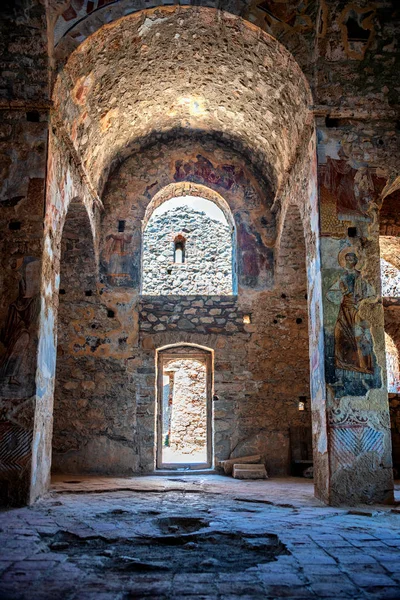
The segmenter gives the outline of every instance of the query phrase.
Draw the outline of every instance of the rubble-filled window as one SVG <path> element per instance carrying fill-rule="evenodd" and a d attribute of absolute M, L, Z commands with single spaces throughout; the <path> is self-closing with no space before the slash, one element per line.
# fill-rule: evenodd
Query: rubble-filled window
<path fill-rule="evenodd" d="M 153 211 L 145 227 L 143 234 L 142 273 L 142 295 L 233 295 L 234 229 L 220 208 L 212 201 L 197 197 L 186 196 L 166 201 Z"/>

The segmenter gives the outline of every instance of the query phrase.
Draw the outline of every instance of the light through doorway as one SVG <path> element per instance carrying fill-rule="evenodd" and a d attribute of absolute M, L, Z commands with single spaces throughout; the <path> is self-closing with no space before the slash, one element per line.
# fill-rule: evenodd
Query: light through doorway
<path fill-rule="evenodd" d="M 211 396 L 212 390 L 211 353 L 195 347 L 182 346 L 172 348 L 159 352 L 158 359 L 158 383 L 157 387 L 158 403 L 157 468 L 173 469 L 182 468 L 198 469 L 211 467 L 212 461 L 212 439 Z"/>

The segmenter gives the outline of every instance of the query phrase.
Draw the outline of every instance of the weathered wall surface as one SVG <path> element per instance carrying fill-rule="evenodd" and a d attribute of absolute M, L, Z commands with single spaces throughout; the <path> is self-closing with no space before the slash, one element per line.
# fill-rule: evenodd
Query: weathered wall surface
<path fill-rule="evenodd" d="M 139 288 L 142 247 L 142 233 L 138 223 L 144 220 L 148 204 L 157 193 L 170 183 L 188 183 L 186 194 L 190 194 L 190 183 L 205 185 L 220 194 L 228 203 L 236 223 L 238 285 L 240 290 L 267 289 L 272 286 L 273 274 L 273 249 L 275 230 L 275 221 L 270 209 L 271 200 L 263 183 L 256 174 L 244 166 L 243 160 L 237 152 L 225 149 L 217 142 L 207 139 L 202 143 L 194 143 L 193 139 L 183 137 L 171 143 L 156 143 L 147 150 L 127 160 L 122 168 L 115 170 L 109 180 L 104 198 L 106 209 L 102 225 L 102 243 L 101 266 L 102 281 L 113 286 Z M 124 233 L 118 233 L 119 220 L 125 221 Z"/>
<path fill-rule="evenodd" d="M 55 135 L 52 128 L 49 138 L 49 155 L 46 184 L 47 191 L 43 238 L 41 296 L 41 307 L 39 319 L 39 326 L 36 377 L 36 406 L 33 436 L 30 502 L 34 501 L 48 489 L 50 480 L 53 421 L 53 407 L 57 344 L 57 320 L 59 299 L 61 239 L 66 216 L 70 205 L 75 200 L 82 202 L 85 207 L 93 231 L 98 218 L 99 202 L 88 190 L 87 183 L 75 160 L 70 156 L 69 148 L 60 132 L 60 138 Z M 93 232 L 94 241 L 97 237 Z"/>
<path fill-rule="evenodd" d="M 346 121 L 333 128 L 321 128 L 319 155 L 321 226 L 321 241 L 325 347 L 325 369 L 327 383 L 332 483 L 332 503 L 340 502 L 340 498 L 351 489 L 350 501 L 357 502 L 369 497 L 372 485 L 377 498 L 386 500 L 391 498 L 391 453 L 386 383 L 380 273 L 379 232 L 377 208 L 381 186 L 377 173 L 379 165 L 384 165 L 387 153 L 394 142 L 387 123 L 370 124 L 367 132 L 359 122 Z M 354 476 L 351 465 L 358 465 L 357 484 L 353 487 Z M 386 142 L 378 143 L 379 136 L 386 137 Z M 362 164 L 363 156 L 365 160 L 369 167 Z"/>
<path fill-rule="evenodd" d="M 6 494 L 13 502 L 26 497 L 32 470 L 31 499 L 43 492 L 48 482 L 55 355 L 59 247 L 64 217 L 70 200 L 79 192 L 91 214 L 96 195 L 115 166 L 133 152 L 155 142 L 156 154 L 146 156 L 148 173 L 127 173 L 132 189 L 123 182 L 112 220 L 104 219 L 101 278 L 98 291 L 102 306 L 114 311 L 119 323 L 104 336 L 98 335 L 94 353 L 90 343 L 77 348 L 76 360 L 101 358 L 106 373 L 118 369 L 127 407 L 131 391 L 137 394 L 136 414 L 151 440 L 153 409 L 138 390 L 152 384 L 151 361 L 142 352 L 179 335 L 164 330 L 139 342 L 138 303 L 140 232 L 132 225 L 127 234 L 116 231 L 116 218 L 134 224 L 155 191 L 174 181 L 198 181 L 227 195 L 237 225 L 239 294 L 241 309 L 253 313 L 260 337 L 271 334 L 271 320 L 280 322 L 283 297 L 274 296 L 278 283 L 273 277 L 274 249 L 289 199 L 300 204 L 307 244 L 315 453 L 323 467 L 317 486 L 321 490 L 326 480 L 324 499 L 330 502 L 390 499 L 391 487 L 382 307 L 380 293 L 377 211 L 384 189 L 394 188 L 399 165 L 398 107 L 398 51 L 399 11 L 390 0 L 370 2 L 244 3 L 223 6 L 272 34 L 272 39 L 237 18 L 210 10 L 169 7 L 128 17 L 120 25 L 111 22 L 125 12 L 145 7 L 129 0 L 114 2 L 48 2 L 50 31 L 46 31 L 44 5 L 26 0 L 2 6 L 2 53 L 6 59 L 1 81 L 1 145 L 2 279 L 4 291 L 2 295 L 2 440 L 8 450 L 21 440 L 23 461 L 18 465 L 10 452 L 3 468 Z M 52 143 L 48 167 L 48 198 L 44 237 L 41 227 L 46 154 L 48 53 L 47 42 L 52 46 L 55 23 L 56 58 L 63 64 L 74 49 L 81 45 L 56 84 L 54 127 L 59 144 Z M 318 213 L 313 185 L 317 174 L 308 172 L 309 189 L 298 168 L 308 138 L 311 96 L 296 63 L 273 39 L 281 40 L 302 66 L 312 87 L 318 128 L 319 184 L 322 244 L 319 262 Z M 216 136 L 220 143 L 205 152 L 170 155 L 170 162 L 157 179 L 153 166 L 164 159 L 161 141 L 182 128 Z M 396 210 L 398 191 L 385 200 L 381 213 L 381 235 L 399 235 L 388 204 Z M 135 426 L 112 441 L 117 450 L 134 447 L 135 457 L 151 453 L 145 446 L 139 448 Z M 275 356 L 259 349 L 264 342 L 257 339 L 257 355 L 267 359 L 254 390 L 245 391 L 256 404 Z M 34 404 L 32 387 L 33 373 L 26 350 L 39 337 L 36 378 L 37 408 L 31 447 Z M 37 266 L 43 250 L 41 312 L 36 322 Z M 269 184 L 241 171 L 244 159 L 257 166 Z M 395 327 L 396 302 L 385 308 L 385 322 Z M 235 161 L 222 155 L 221 143 L 240 153 Z M 346 314 L 354 327 L 346 339 L 341 324 Z M 194 71 L 203 83 L 199 95 L 190 74 Z M 117 196 L 117 183 L 112 176 L 107 194 Z M 342 292 L 347 285 L 358 289 L 352 300 Z M 19 390 L 10 373 L 25 374 Z M 357 262 L 350 267 L 345 259 L 351 247 Z M 106 22 L 111 23 L 90 41 L 87 37 Z M 204 335 L 185 331 L 186 336 L 206 341 Z M 321 337 L 322 309 L 326 351 Z M 331 428 L 329 449 L 325 419 Z M 244 369 L 254 360 L 240 359 Z M 129 90 L 123 76 L 131 73 Z M 343 353 L 353 355 L 349 363 L 343 360 Z M 128 452 L 127 471 L 133 460 Z"/>
<path fill-rule="evenodd" d="M 142 280 L 142 294 L 147 295 L 161 295 L 178 294 L 185 295 L 208 294 L 232 295 L 232 233 L 229 226 L 189 207 L 183 206 L 151 217 L 143 233 Z M 175 259 L 175 242 L 178 238 L 183 243 L 184 263 L 177 263 Z"/>
<path fill-rule="evenodd" d="M 200 454 L 204 454 L 204 462 L 206 462 L 207 420 L 207 397 L 206 366 L 199 361 L 184 359 L 170 361 L 165 364 L 164 371 L 173 371 L 173 386 L 172 403 L 170 409 L 170 433 L 168 446 L 172 452 L 186 456 L 189 463 Z"/>
<path fill-rule="evenodd" d="M 101 192 L 110 168 L 118 161 L 128 156 L 142 143 L 149 143 L 149 137 L 174 130 L 209 131 L 239 150 L 263 172 L 273 191 L 281 185 L 287 171 L 295 160 L 296 148 L 303 143 L 305 127 L 310 123 L 308 107 L 311 100 L 308 85 L 297 64 L 282 46 L 277 52 L 276 41 L 238 18 L 223 12 L 197 8 L 186 9 L 174 6 L 129 15 L 111 24 L 81 44 L 66 63 L 55 87 L 55 106 L 72 142 L 96 188 Z M 210 73 L 209 64 L 221 66 L 215 76 Z M 224 172 L 224 178 L 230 180 L 230 172 Z M 196 84 L 192 79 L 192 73 L 196 73 Z"/>
<path fill-rule="evenodd" d="M 398 96 L 395 92 L 395 66 L 398 62 L 398 51 L 395 39 L 399 23 L 399 14 L 393 3 L 381 2 L 374 4 L 323 2 L 321 27 L 317 48 L 314 97 L 321 110 L 317 111 L 320 209 L 321 221 L 321 250 L 325 346 L 325 368 L 327 384 L 327 413 L 330 431 L 331 503 L 339 503 L 345 495 L 349 502 L 363 501 L 373 494 L 376 500 L 390 501 L 392 492 L 391 471 L 391 454 L 387 402 L 378 236 L 383 235 L 396 235 L 388 204 L 384 205 L 380 216 L 381 193 L 386 184 L 395 178 L 399 153 L 399 141 L 396 129 L 396 115 L 398 108 Z"/>
<path fill-rule="evenodd" d="M 266 263 L 258 251 L 263 245 L 262 240 L 272 245 L 268 233 L 275 230 L 273 218 L 268 221 L 268 199 L 262 196 L 262 186 L 242 167 L 238 170 L 236 156 L 209 142 L 191 149 L 185 139 L 171 146 L 159 144 L 140 154 L 140 161 L 133 156 L 112 174 L 104 198 L 105 209 L 102 224 L 100 303 L 115 312 L 115 329 L 105 335 L 101 328 L 95 330 L 96 341 L 91 349 L 79 347 L 76 334 L 69 328 L 67 347 L 72 348 L 83 372 L 92 359 L 97 359 L 97 370 L 106 374 L 104 384 L 86 392 L 87 418 L 79 409 L 80 432 L 70 438 L 62 433 L 65 454 L 73 457 L 81 468 L 85 435 L 90 439 L 89 445 L 108 439 L 120 448 L 118 465 L 107 460 L 107 443 L 104 451 L 98 449 L 96 464 L 88 462 L 85 468 L 106 472 L 111 468 L 122 473 L 153 470 L 155 458 L 155 353 L 157 348 L 176 343 L 192 343 L 215 350 L 215 419 L 214 424 L 216 457 L 227 458 L 233 450 L 240 454 L 257 451 L 264 455 L 271 474 L 287 474 L 290 468 L 289 427 L 310 425 L 310 412 L 298 411 L 299 396 L 309 398 L 307 313 L 304 235 L 301 224 L 285 238 L 286 256 L 279 270 L 280 285 L 272 290 L 274 268 L 273 247 L 264 247 L 263 253 L 270 257 Z M 183 161 L 187 166 L 184 171 L 190 183 L 206 184 L 223 196 L 230 206 L 237 227 L 239 295 L 237 299 L 221 296 L 156 296 L 139 300 L 140 274 L 141 221 L 152 198 L 164 186 L 182 179 L 177 167 Z M 90 379 L 73 371 L 64 396 L 82 395 L 79 378 Z M 299 258 L 297 269 L 291 269 L 286 257 L 293 250 Z M 95 427 L 89 425 L 89 407 L 96 407 Z M 125 232 L 117 233 L 118 223 L 125 220 Z M 76 435 L 81 436 L 82 450 L 76 449 Z M 244 314 L 251 314 L 251 324 L 243 323 Z M 221 171 L 230 173 L 229 180 L 221 176 Z M 125 429 L 116 427 L 119 422 L 125 422 Z M 116 391 L 113 398 L 109 392 L 111 388 Z"/>
<path fill-rule="evenodd" d="M 100 337 L 104 340 L 117 325 L 116 319 L 101 302 L 97 286 L 98 272 L 91 228 L 85 204 L 78 201 L 70 204 L 63 232 L 61 251 L 61 272 L 59 294 L 57 354 L 55 381 L 52 467 L 54 472 L 95 471 L 97 462 L 102 466 L 106 456 L 111 473 L 114 458 L 112 440 L 104 439 L 104 433 L 112 420 L 110 405 L 115 392 L 112 388 L 114 370 L 120 370 L 117 363 L 103 365 L 99 357 L 94 356 Z M 103 391 L 105 396 L 102 403 L 93 398 L 94 390 Z M 117 435 L 123 424 L 113 421 L 113 436 Z M 126 431 L 130 430 L 127 423 Z"/>
<path fill-rule="evenodd" d="M 229 296 L 219 296 L 199 295 L 190 297 L 172 296 L 157 296 L 140 298 L 139 311 L 140 331 L 152 334 L 167 331 L 196 332 L 204 334 L 222 333 L 227 336 L 245 332 L 244 321 L 244 312 L 235 297 Z"/>
<path fill-rule="evenodd" d="M 40 283 L 46 162 L 49 99 L 48 94 L 48 57 L 45 7 L 39 2 L 27 0 L 22 11 L 19 3 L 5 2 L 0 8 L 0 50 L 1 54 L 0 93 L 0 264 L 0 445 L 2 449 L 0 465 L 0 502 L 25 503 L 29 497 L 32 443 L 35 407 L 35 378 L 40 302 Z"/>

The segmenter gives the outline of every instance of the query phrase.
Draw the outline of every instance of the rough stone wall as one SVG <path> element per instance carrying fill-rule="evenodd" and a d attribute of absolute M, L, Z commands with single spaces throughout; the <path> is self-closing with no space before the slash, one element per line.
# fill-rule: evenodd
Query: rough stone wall
<path fill-rule="evenodd" d="M 213 334 L 222 333 L 227 336 L 245 332 L 243 309 L 239 307 L 238 302 L 235 298 L 220 296 L 201 295 L 190 297 L 173 296 L 163 297 L 156 296 L 142 298 L 139 305 L 139 322 L 140 331 L 148 333 L 157 333 L 165 331 L 196 332 L 204 334 Z"/>
<path fill-rule="evenodd" d="M 41 231 L 42 213 L 39 209 L 45 169 L 45 135 L 48 101 L 39 91 L 48 75 L 46 27 L 42 3 L 26 1 L 2 7 L 2 47 L 7 61 L 3 79 L 2 127 L 5 174 L 2 262 L 6 290 L 2 315 L 4 325 L 17 295 L 17 278 L 10 256 L 24 257 L 20 283 L 25 284 L 44 239 L 42 305 L 39 335 L 39 367 L 37 371 L 39 410 L 34 429 L 33 497 L 42 491 L 48 482 L 55 327 L 59 238 L 72 187 L 72 161 L 83 179 L 87 170 L 99 190 L 111 165 L 142 146 L 155 139 L 150 127 L 166 132 L 175 127 L 212 130 L 220 140 L 244 151 L 247 160 L 262 167 L 274 190 L 284 181 L 290 168 L 288 192 L 302 188 L 293 165 L 298 140 L 305 139 L 303 123 L 307 123 L 308 109 L 295 110 L 312 104 L 290 57 L 281 51 L 273 38 L 267 44 L 258 29 L 211 11 L 203 11 L 201 34 L 209 35 L 210 43 L 205 45 L 198 26 L 194 34 L 200 46 L 197 55 L 182 44 L 181 31 L 191 32 L 186 23 L 177 23 L 183 11 L 174 7 L 140 15 L 135 25 L 139 37 L 118 35 L 117 28 L 107 27 L 101 31 L 94 49 L 89 41 L 85 47 L 99 64 L 95 75 L 83 44 L 63 77 L 56 103 L 59 120 L 53 119 L 58 134 L 63 119 L 74 148 L 62 148 L 63 166 L 55 157 L 53 144 L 49 157 L 48 200 L 44 238 Z M 325 471 L 327 501 L 385 499 L 390 497 L 390 449 L 386 434 L 388 428 L 382 310 L 379 304 L 379 256 L 376 206 L 380 204 L 382 191 L 395 182 L 399 164 L 398 107 L 398 47 L 399 12 L 392 2 L 345 3 L 336 1 L 327 3 L 268 3 L 268 10 L 243 3 L 244 16 L 285 43 L 311 76 L 318 133 L 323 296 L 311 298 L 312 382 L 317 429 L 325 430 L 324 417 L 329 419 L 331 447 L 326 448 L 327 436 L 319 436 L 316 446 L 322 462 L 332 461 Z M 361 300 L 361 315 L 371 335 L 375 359 L 374 374 L 346 373 L 344 386 L 335 369 L 333 335 L 339 312 L 325 293 L 347 273 L 339 253 L 355 244 L 360 253 L 361 287 L 373 286 L 374 294 Z M 185 85 L 180 106 L 175 107 L 176 92 L 153 121 L 144 100 L 146 116 L 137 118 L 142 127 L 133 128 L 136 107 L 125 120 L 117 112 L 114 99 L 123 98 L 129 109 L 129 98 L 114 84 L 117 79 L 125 85 L 118 70 L 109 78 L 102 59 L 107 55 L 110 72 L 117 63 L 124 69 L 125 46 L 119 42 L 127 38 L 139 60 L 130 62 L 135 74 L 146 73 L 146 63 L 158 62 L 157 45 L 170 62 L 159 66 L 169 83 L 173 73 Z M 103 260 L 103 306 L 113 306 L 119 318 L 118 327 L 99 339 L 98 355 L 120 367 L 125 385 L 152 373 L 143 373 L 138 348 L 137 296 L 115 289 L 116 274 L 107 273 L 107 253 Z M 275 233 L 248 228 L 253 216 L 270 224 L 270 205 L 254 206 L 253 190 L 245 203 L 252 217 L 239 210 L 240 247 L 247 247 L 241 258 L 243 303 L 249 311 L 253 291 L 269 293 L 274 281 L 259 276 L 270 272 Z M 56 41 L 64 37 L 56 52 L 62 61 L 92 32 L 134 7 L 123 0 L 103 9 L 96 3 L 84 3 L 85 12 L 100 8 L 84 20 L 81 13 L 66 18 L 69 3 L 53 1 L 47 5 L 63 12 L 64 23 Z M 26 393 L 20 402 L 4 394 L 5 434 L 15 440 L 22 433 L 26 442 L 22 471 L 10 463 L 10 481 L 26 482 L 9 496 L 26 496 L 30 458 L 32 401 Z M 219 81 L 222 94 L 212 106 L 186 100 L 193 70 L 203 73 L 208 83 L 202 91 L 210 99 Z M 121 268 L 136 242 L 109 229 L 109 250 Z M 320 273 L 318 244 L 306 248 L 311 255 L 309 288 L 318 290 Z M 257 87 L 276 66 L 291 89 L 281 88 L 273 78 L 271 88 Z M 17 249 L 15 229 L 7 229 L 10 220 L 24 221 L 29 221 L 29 235 L 17 238 L 24 245 Z M 151 436 L 152 410 L 139 395 L 137 411 Z M 220 179 L 235 197 L 239 160 L 231 184 L 230 170 L 219 169 Z M 152 172 L 142 178 L 150 184 L 139 192 L 141 202 L 152 197 L 155 180 Z M 236 122 L 228 108 L 237 97 L 247 110 L 235 112 L 243 118 L 243 123 Z M 326 339 L 326 360 L 318 331 L 323 303 Z M 363 435 L 375 441 L 373 452 L 358 452 Z M 137 289 L 130 261 L 122 280 Z M 174 39 L 174 52 L 167 52 L 158 39 L 168 30 L 165 40 Z M 220 56 L 234 58 L 222 80 Z M 133 93 L 141 88 L 147 100 L 151 95 L 138 74 Z M 286 92 L 300 103 L 292 107 L 280 100 Z M 210 46 L 235 40 L 210 57 Z M 318 229 L 313 208 L 308 215 L 314 232 Z M 181 57 L 197 58 L 185 71 Z M 254 47 L 252 67 L 242 59 Z M 391 304 L 384 321 L 391 322 L 395 306 Z M 206 178 L 215 183 L 216 170 L 209 169 Z M 230 76 L 239 66 L 244 69 L 237 79 Z M 126 131 L 120 132 L 119 123 L 130 123 Z M 3 360 L 12 345 L 2 346 Z M 176 12 L 178 17 L 169 21 L 164 15 Z M 386 235 L 396 235 L 389 221 Z M 23 364 L 26 354 L 20 353 L 16 364 Z M 272 214 L 280 214 L 279 197 Z M 325 366 L 328 386 L 322 391 Z M 202 168 L 188 173 L 200 178 Z M 23 128 L 24 114 L 32 130 Z M 133 223 L 140 210 L 128 214 Z M 139 448 L 135 455 L 145 455 L 147 448 Z M 130 207 L 129 191 L 125 188 L 125 199 Z M 85 347 L 79 359 L 92 351 Z M 286 132 L 283 122 L 294 128 Z M 126 132 L 133 134 L 127 145 Z M 154 341 L 143 338 L 144 345 Z M 191 166 L 200 164 L 193 158 Z"/>
<path fill-rule="evenodd" d="M 141 149 L 139 162 L 134 156 L 112 172 L 104 197 L 106 209 L 103 221 L 101 268 L 102 301 L 115 307 L 120 324 L 118 332 L 128 343 L 119 349 L 115 338 L 102 341 L 96 352 L 125 361 L 126 376 L 119 379 L 121 402 L 131 402 L 126 392 L 129 384 L 136 386 L 136 422 L 133 429 L 141 470 L 152 470 L 154 463 L 154 354 L 159 345 L 188 341 L 218 350 L 218 385 L 222 391 L 218 414 L 215 421 L 216 453 L 219 458 L 227 457 L 231 451 L 260 450 L 271 464 L 271 472 L 287 474 L 289 461 L 289 425 L 304 424 L 309 415 L 298 412 L 298 397 L 309 396 L 308 384 L 281 391 L 284 384 L 274 366 L 274 355 L 280 353 L 279 334 L 264 353 L 261 338 L 271 334 L 271 327 L 280 332 L 284 341 L 296 338 L 297 328 L 306 328 L 304 317 L 296 315 L 298 305 L 291 311 L 284 298 L 273 294 L 275 227 L 274 215 L 279 208 L 279 202 L 272 213 L 273 192 L 286 178 L 286 169 L 292 169 L 299 143 L 307 145 L 309 135 L 308 124 L 309 90 L 297 65 L 268 38 L 238 19 L 210 11 L 195 10 L 192 14 L 172 8 L 140 15 L 108 29 L 106 35 L 97 37 L 86 61 L 83 56 L 92 44 L 84 44 L 67 67 L 55 90 L 56 109 L 96 188 L 101 190 L 110 165 L 120 164 L 132 151 Z M 203 324 L 190 331 L 169 328 L 153 334 L 138 333 L 137 293 L 140 285 L 140 231 L 136 224 L 143 220 L 146 207 L 158 192 L 173 182 L 185 185 L 204 184 L 223 196 L 229 204 L 236 224 L 238 289 L 241 313 L 250 313 L 256 321 L 247 327 L 260 328 L 257 343 L 244 347 L 251 330 L 233 336 L 215 324 L 220 333 L 202 333 Z M 146 72 L 139 56 L 127 56 L 138 48 L 149 48 L 145 60 L 151 61 L 153 49 L 162 74 L 157 80 L 162 85 L 165 72 L 174 95 L 167 108 L 153 103 L 159 85 L 151 78 L 151 95 L 146 92 L 146 82 L 129 77 L 135 99 L 139 88 L 146 95 L 145 103 L 135 104 L 135 114 L 119 117 L 108 101 L 119 95 L 117 83 L 113 81 L 117 65 L 130 70 L 138 58 L 141 72 Z M 192 60 L 191 30 L 196 41 L 200 30 L 203 35 L 195 54 L 196 63 L 181 71 L 175 85 L 171 79 L 177 61 L 162 67 L 161 58 L 169 56 L 162 45 L 181 38 L 180 57 Z M 100 88 L 92 87 L 98 76 L 92 68 L 91 57 L 100 54 L 104 42 L 108 46 L 106 60 L 110 76 L 102 77 Z M 186 98 L 186 77 L 194 68 L 202 81 L 201 94 L 208 101 Z M 123 39 L 119 26 L 131 34 L 134 29 L 147 46 L 132 44 L 122 50 L 114 41 Z M 237 84 L 247 97 L 234 114 L 231 109 L 237 95 Z M 299 336 L 294 346 L 289 341 L 286 348 L 301 347 L 302 356 L 307 356 L 306 338 Z M 219 64 L 222 57 L 226 65 L 214 78 L 205 64 Z M 243 52 L 252 65 L 240 79 Z M 101 133 L 96 124 L 100 100 L 102 116 Z M 178 139 L 172 144 L 166 143 L 172 127 Z M 195 130 L 185 141 L 181 126 Z M 132 464 L 121 460 L 121 470 L 132 471 Z M 304 186 L 296 196 L 301 204 L 306 198 Z M 124 232 L 117 232 L 117 223 L 122 219 L 126 225 Z M 125 89 L 121 95 L 129 108 L 129 92 Z M 273 90 L 285 96 L 284 108 Z M 145 109 L 144 119 L 136 112 L 139 105 Z M 124 131 L 115 129 L 116 122 L 124 124 Z M 254 44 L 256 48 L 250 59 L 248 50 Z M 123 448 L 128 442 L 122 437 L 118 441 Z M 223 47 L 217 48 L 214 40 L 220 40 Z M 200 58 L 207 45 L 207 57 Z M 277 419 L 280 410 L 286 419 Z"/>
<path fill-rule="evenodd" d="M 46 162 L 49 100 L 48 93 L 48 51 L 45 7 L 40 1 L 27 0 L 23 3 L 5 2 L 0 6 L 0 45 L 1 61 L 0 84 L 0 352 L 0 445 L 2 449 L 0 465 L 0 503 L 20 504 L 28 501 L 31 483 L 32 445 L 36 403 L 35 377 L 40 307 L 40 283 Z"/>
<path fill-rule="evenodd" d="M 210 218 L 205 213 L 196 211 L 186 206 L 182 206 L 150 219 L 143 234 L 142 279 L 142 294 L 147 295 L 159 295 L 180 294 L 185 295 L 208 294 L 232 295 L 232 233 L 228 225 Z M 175 239 L 184 239 L 184 262 L 180 264 L 175 263 Z"/>
<path fill-rule="evenodd" d="M 199 361 L 184 359 L 171 361 L 167 363 L 164 370 L 174 370 L 173 400 L 172 404 L 170 447 L 173 452 L 181 453 L 188 456 L 190 462 L 190 456 L 204 451 L 207 439 L 207 414 L 206 381 L 206 366 Z"/>
<path fill-rule="evenodd" d="M 213 132 L 234 147 L 243 150 L 243 154 L 263 172 L 273 191 L 278 188 L 295 159 L 297 147 L 304 142 L 303 133 L 310 121 L 308 109 L 311 100 L 308 85 L 297 64 L 282 46 L 277 52 L 276 42 L 256 28 L 227 13 L 194 7 L 187 9 L 174 6 L 129 15 L 111 23 L 82 43 L 66 63 L 54 89 L 55 110 L 59 116 L 96 189 L 101 193 L 111 166 L 130 155 L 140 142 L 148 145 L 149 137 L 173 130 Z M 222 64 L 215 73 L 209 65 Z M 192 73 L 196 73 L 196 84 L 192 79 Z M 279 97 L 285 97 L 284 105 L 279 101 Z M 182 68 L 176 69 L 178 59 Z"/>
<path fill-rule="evenodd" d="M 181 139 L 172 145 L 159 144 L 126 161 L 111 177 L 104 198 L 105 211 L 102 222 L 100 304 L 115 311 L 115 328 L 105 335 L 101 328 L 93 332 L 97 340 L 92 349 L 76 345 L 77 335 L 70 328 L 68 343 L 83 372 L 96 360 L 98 376 L 105 374 L 104 383 L 84 393 L 89 406 L 96 406 L 96 426 L 99 431 L 95 469 L 106 473 L 112 470 L 121 474 L 153 470 L 155 458 L 155 350 L 172 344 L 189 343 L 215 350 L 214 392 L 219 397 L 214 403 L 214 426 L 215 454 L 218 458 L 258 451 L 264 455 L 271 474 L 287 474 L 290 470 L 290 427 L 304 427 L 310 424 L 308 365 L 307 313 L 304 236 L 300 226 L 287 239 L 288 249 L 303 257 L 302 267 L 293 271 L 283 284 L 273 288 L 274 266 L 272 245 L 274 225 L 261 184 L 242 166 L 238 171 L 236 154 L 206 140 L 202 147 Z M 235 221 L 238 249 L 238 298 L 222 296 L 156 296 L 139 299 L 140 271 L 141 223 L 152 197 L 165 186 L 181 178 L 179 164 L 190 183 L 206 185 L 222 195 L 228 203 Z M 67 448 L 68 435 L 64 451 L 81 467 L 85 448 L 76 449 L 73 436 Z M 79 416 L 83 440 L 91 428 L 90 411 Z M 79 372 L 73 370 L 70 380 L 81 398 Z M 118 462 L 108 461 L 106 456 L 112 443 Z M 299 397 L 307 398 L 307 411 L 299 412 L 298 407 Z M 298 292 L 290 288 L 295 276 L 303 279 Z M 119 220 L 125 220 L 125 232 L 117 233 Z M 243 315 L 250 315 L 251 323 L 243 323 Z"/>
<path fill-rule="evenodd" d="M 385 297 L 400 298 L 400 270 L 395 266 L 383 258 L 381 258 L 381 274 L 382 296 Z"/>
<path fill-rule="evenodd" d="M 113 371 L 109 366 L 101 365 L 101 359 L 93 356 L 99 342 L 99 334 L 104 337 L 117 324 L 112 314 L 100 303 L 97 285 L 98 268 L 96 264 L 92 232 L 86 208 L 80 200 L 70 204 L 63 232 L 61 252 L 61 272 L 59 294 L 57 354 L 54 399 L 54 417 L 52 447 L 52 468 L 54 472 L 96 471 L 105 461 L 112 466 L 113 456 L 112 443 L 103 438 L 109 416 L 106 402 L 102 403 L 93 398 L 93 390 L 107 389 L 107 380 L 112 381 Z M 79 352 L 86 356 L 77 358 Z M 115 432 L 119 424 L 115 423 Z"/>
<path fill-rule="evenodd" d="M 381 252 L 384 254 L 389 254 L 393 260 L 398 260 L 398 251 L 390 254 L 390 250 L 385 243 L 386 240 L 392 248 L 396 245 L 396 240 L 398 240 L 400 236 L 400 221 L 398 208 L 400 200 L 400 189 L 384 198 L 379 214 L 380 240 L 384 244 L 381 244 Z"/>

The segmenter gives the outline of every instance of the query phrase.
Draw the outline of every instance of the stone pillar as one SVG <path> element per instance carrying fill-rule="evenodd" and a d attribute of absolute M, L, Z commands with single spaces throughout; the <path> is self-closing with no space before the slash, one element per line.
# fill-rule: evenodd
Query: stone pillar
<path fill-rule="evenodd" d="M 354 168 L 355 161 L 336 152 L 340 144 L 334 144 L 325 130 L 322 136 L 327 142 L 319 153 L 319 177 L 322 297 L 323 314 L 328 450 L 327 494 L 323 499 L 331 505 L 365 503 L 390 503 L 393 499 L 393 487 L 390 426 L 386 380 L 383 309 L 380 288 L 379 232 L 377 208 L 377 194 L 374 184 L 373 170 L 364 167 Z"/>
<path fill-rule="evenodd" d="M 14 505 L 28 503 L 31 481 L 31 461 L 36 399 L 35 374 L 36 370 L 40 305 L 41 260 L 43 245 L 43 227 L 48 121 L 50 105 L 48 98 L 48 60 L 45 7 L 40 1 L 28 0 L 13 7 L 8 3 L 0 9 L 0 33 L 2 41 L 3 67 L 0 79 L 0 216 L 2 232 L 0 246 L 0 334 L 0 503 Z"/>

